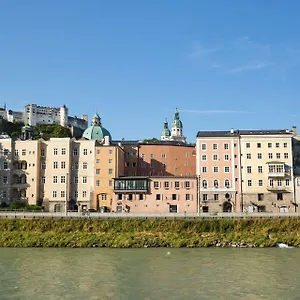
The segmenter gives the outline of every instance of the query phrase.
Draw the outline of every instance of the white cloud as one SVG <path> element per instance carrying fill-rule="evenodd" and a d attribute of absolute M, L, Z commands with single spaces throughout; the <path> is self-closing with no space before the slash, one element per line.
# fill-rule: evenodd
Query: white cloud
<path fill-rule="evenodd" d="M 254 70 L 259 70 L 267 67 L 270 64 L 264 63 L 259 63 L 255 64 L 250 64 L 244 65 L 231 69 L 228 70 L 228 73 L 239 73 Z"/>
<path fill-rule="evenodd" d="M 189 57 L 197 59 L 201 59 L 208 56 L 210 54 L 222 50 L 219 48 L 207 48 L 205 47 L 201 44 L 197 42 L 193 45 L 191 50 L 188 55 Z"/>

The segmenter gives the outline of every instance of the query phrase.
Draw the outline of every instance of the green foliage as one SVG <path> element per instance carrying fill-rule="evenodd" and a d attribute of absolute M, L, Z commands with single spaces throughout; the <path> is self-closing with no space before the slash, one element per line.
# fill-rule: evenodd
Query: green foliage
<path fill-rule="evenodd" d="M 56 124 L 51 124 L 53 125 L 38 125 L 33 128 L 34 132 L 34 139 L 37 139 L 42 138 L 46 140 L 50 139 L 51 137 L 56 138 L 72 137 L 72 135 L 70 129 Z"/>
<path fill-rule="evenodd" d="M 145 139 L 144 138 L 143 143 L 156 143 L 160 141 L 156 138 L 151 138 L 153 139 Z"/>
<path fill-rule="evenodd" d="M 152 219 L 110 219 L 106 220 L 92 219 L 0 219 L 0 246 L 5 247 L 102 247 L 125 248 L 156 247 L 210 247 L 220 243 L 224 247 L 240 243 L 248 243 L 256 246 L 273 247 L 277 242 L 281 242 L 296 246 L 300 246 L 300 220 L 296 218 L 276 219 L 248 219 Z"/>
<path fill-rule="evenodd" d="M 9 208 L 13 210 L 23 209 L 27 207 L 27 203 L 21 200 L 16 200 L 14 201 L 10 204 Z"/>

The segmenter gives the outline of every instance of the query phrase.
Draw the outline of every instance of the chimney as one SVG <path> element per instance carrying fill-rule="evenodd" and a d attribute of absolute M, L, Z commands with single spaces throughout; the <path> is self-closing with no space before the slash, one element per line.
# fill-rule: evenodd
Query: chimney
<path fill-rule="evenodd" d="M 232 127 L 230 130 L 230 134 L 234 134 L 234 129 Z"/>
<path fill-rule="evenodd" d="M 292 126 L 292 132 L 295 137 L 297 134 L 297 127 L 296 126 Z"/>
<path fill-rule="evenodd" d="M 106 146 L 110 145 L 109 136 L 105 136 L 104 139 L 104 145 Z"/>

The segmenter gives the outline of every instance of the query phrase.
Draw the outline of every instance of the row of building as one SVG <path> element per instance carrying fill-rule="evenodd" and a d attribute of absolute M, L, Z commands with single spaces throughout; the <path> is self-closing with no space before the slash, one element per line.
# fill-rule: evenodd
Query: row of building
<path fill-rule="evenodd" d="M 199 131 L 196 138 L 196 144 L 188 145 L 183 134 L 183 126 L 176 108 L 170 131 L 165 121 L 160 141 L 115 141 L 108 130 L 103 127 L 99 115 L 94 115 L 91 126 L 86 129 L 81 139 L 61 138 L 52 138 L 48 140 L 13 140 L 4 133 L 0 138 L 0 202 L 8 204 L 15 200 L 22 199 L 30 204 L 42 205 L 49 211 L 80 210 L 90 208 L 105 211 L 128 212 L 194 212 L 205 213 L 228 212 L 288 212 L 297 211 L 300 195 L 300 179 L 298 170 L 300 147 L 300 139 L 297 135 L 295 126 L 292 130 L 260 130 Z"/>

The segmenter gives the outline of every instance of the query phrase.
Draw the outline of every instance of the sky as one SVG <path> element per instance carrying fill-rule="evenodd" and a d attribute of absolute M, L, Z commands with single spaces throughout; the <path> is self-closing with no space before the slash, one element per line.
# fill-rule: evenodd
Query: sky
<path fill-rule="evenodd" d="M 175 108 L 178 107 L 183 125 L 183 132 L 189 142 L 195 142 L 197 131 L 202 130 L 258 129 L 290 129 L 294 124 L 300 129 L 300 34 L 300 0 L 281 1 L 201 0 L 46 0 L 0 0 L 0 106 L 6 103 L 8 108 L 19 111 L 27 104 L 33 103 L 43 106 L 60 107 L 65 104 L 69 109 L 69 114 L 79 116 L 88 113 L 89 121 L 97 109 L 102 119 L 102 125 L 111 132 L 113 139 L 130 139 L 159 138 L 165 118 L 171 123 L 173 119 Z"/>

